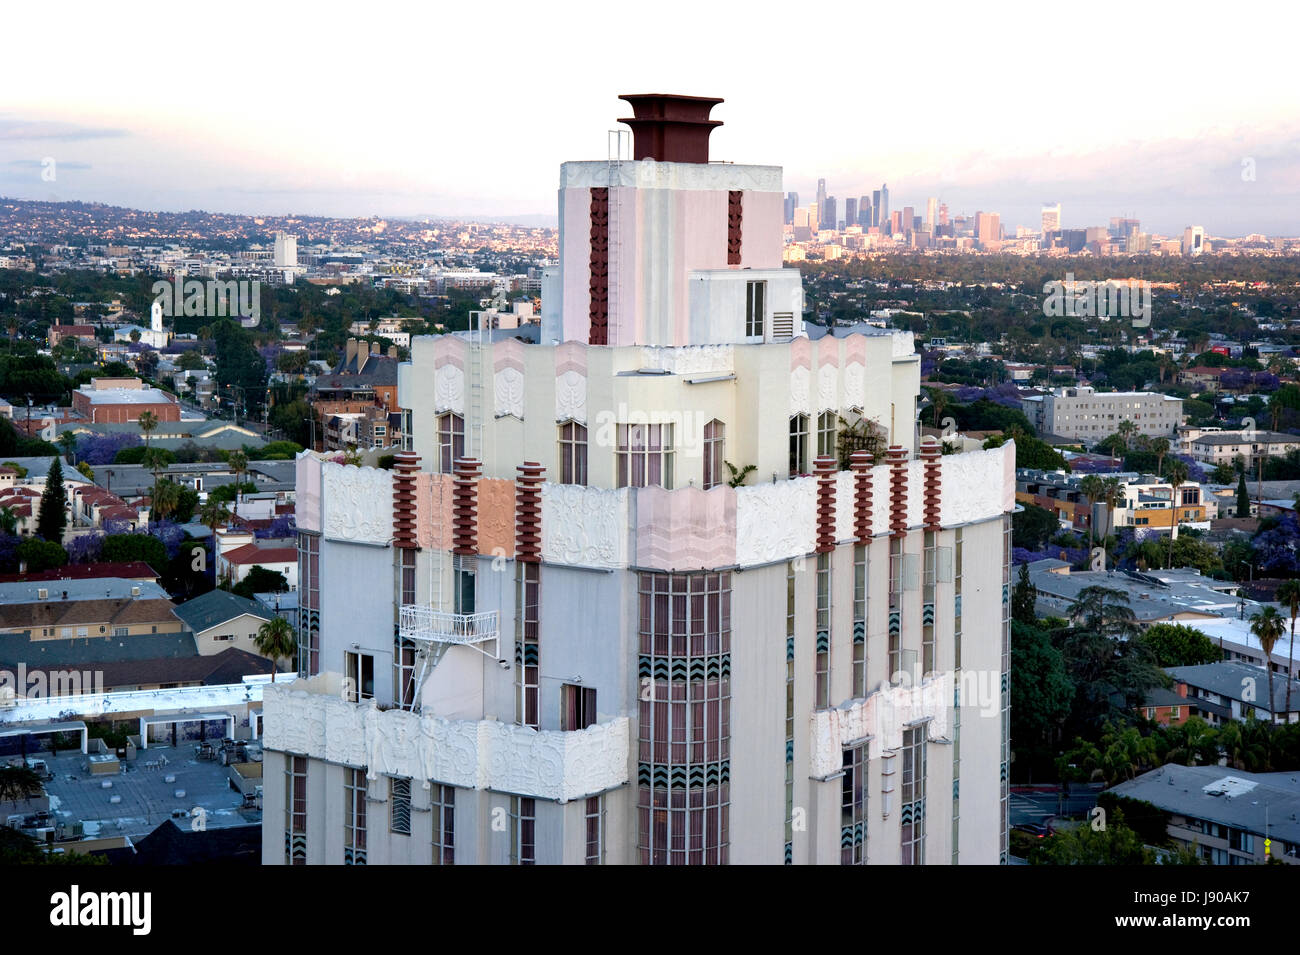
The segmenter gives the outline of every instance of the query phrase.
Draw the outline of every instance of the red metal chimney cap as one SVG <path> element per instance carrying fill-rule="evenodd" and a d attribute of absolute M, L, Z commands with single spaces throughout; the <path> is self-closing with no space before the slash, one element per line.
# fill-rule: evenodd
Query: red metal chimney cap
<path fill-rule="evenodd" d="M 712 107 L 725 101 L 720 98 L 655 93 L 651 94 L 626 94 L 619 96 L 633 107 L 634 117 L 617 120 L 632 127 L 634 134 L 634 159 L 690 163 L 708 163 L 708 135 L 723 122 L 708 118 Z"/>

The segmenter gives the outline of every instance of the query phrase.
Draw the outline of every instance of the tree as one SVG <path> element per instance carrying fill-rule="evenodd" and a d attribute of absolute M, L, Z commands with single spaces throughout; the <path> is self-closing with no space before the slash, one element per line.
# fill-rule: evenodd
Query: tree
<path fill-rule="evenodd" d="M 40 778 L 35 771 L 24 767 L 6 766 L 0 769 L 0 801 L 8 801 L 12 806 L 19 801 L 38 797 L 43 791 L 43 785 Z"/>
<path fill-rule="evenodd" d="M 1017 751 L 1017 765 L 1023 758 L 1033 765 L 1036 751 L 1050 763 L 1053 742 L 1071 708 L 1076 690 L 1067 673 L 1063 655 L 1052 643 L 1050 635 L 1043 629 L 1013 620 L 1011 627 L 1010 660 L 1011 738 Z"/>
<path fill-rule="evenodd" d="M 251 599 L 258 593 L 282 593 L 288 591 L 288 582 L 283 573 L 270 570 L 259 565 L 254 565 L 239 583 L 230 588 L 233 593 Z"/>
<path fill-rule="evenodd" d="M 1171 524 L 1169 545 L 1170 565 L 1171 570 L 1173 566 L 1173 549 L 1178 527 L 1179 490 L 1181 485 L 1188 480 L 1188 468 L 1185 462 L 1176 458 L 1171 464 L 1168 479 L 1171 489 Z"/>
<path fill-rule="evenodd" d="M 1236 501 L 1236 517 L 1241 518 L 1250 516 L 1250 500 L 1246 482 L 1246 478 L 1244 469 L 1239 472 L 1239 480 Z"/>
<path fill-rule="evenodd" d="M 1137 425 L 1131 419 L 1125 419 L 1117 426 L 1116 433 L 1121 439 L 1126 451 L 1129 449 L 1131 441 L 1138 431 Z"/>
<path fill-rule="evenodd" d="M 180 501 L 181 486 L 170 479 L 155 483 L 151 497 L 152 519 L 161 520 L 174 513 Z"/>
<path fill-rule="evenodd" d="M 255 645 L 259 653 L 271 659 L 273 666 L 272 679 L 274 683 L 279 658 L 291 659 L 297 651 L 297 643 L 292 626 L 283 617 L 276 615 L 260 627 L 255 638 Z"/>
<path fill-rule="evenodd" d="M 1088 549 L 1091 556 L 1094 533 L 1094 522 L 1093 517 L 1095 513 L 1096 505 L 1105 492 L 1105 486 L 1102 478 L 1094 474 L 1089 474 L 1080 481 L 1079 490 L 1086 498 L 1090 504 L 1088 527 Z"/>
<path fill-rule="evenodd" d="M 210 497 L 199 510 L 199 520 L 211 530 L 215 548 L 215 535 L 217 527 L 226 523 L 230 518 L 230 512 L 221 501 Z"/>
<path fill-rule="evenodd" d="M 1251 631 L 1259 640 L 1264 657 L 1264 664 L 1268 677 L 1268 701 L 1269 723 L 1274 722 L 1275 705 L 1273 691 L 1273 671 L 1271 659 L 1272 651 L 1277 641 L 1285 630 L 1285 620 L 1275 607 L 1268 605 L 1251 617 Z"/>
<path fill-rule="evenodd" d="M 1291 680 L 1296 623 L 1297 617 L 1300 617 L 1300 580 L 1290 579 L 1280 584 L 1274 598 L 1288 609 L 1290 618 L 1290 641 L 1288 651 L 1288 666 L 1287 670 L 1288 678 L 1286 687 L 1285 712 L 1291 713 Z"/>
<path fill-rule="evenodd" d="M 150 436 L 153 431 L 157 429 L 159 422 L 157 417 L 153 412 L 146 410 L 141 413 L 138 420 L 138 425 L 144 438 L 146 451 L 148 449 Z"/>
<path fill-rule="evenodd" d="M 17 528 L 17 517 L 9 506 L 0 507 L 0 533 L 9 536 L 15 536 Z"/>
<path fill-rule="evenodd" d="M 1146 449 L 1151 453 L 1155 454 L 1157 459 L 1157 476 L 1161 475 L 1162 464 L 1165 457 L 1169 452 L 1170 448 L 1170 443 L 1167 438 L 1160 437 L 1151 440 Z"/>
<path fill-rule="evenodd" d="M 1023 510 L 1012 514 L 1012 534 L 1014 546 L 1037 551 L 1048 542 L 1060 529 L 1059 519 L 1050 510 L 1033 504 L 1023 504 Z"/>
<path fill-rule="evenodd" d="M 1029 576 L 1028 563 L 1020 565 L 1018 580 L 1012 592 L 1012 615 L 1013 619 L 1029 625 L 1035 624 L 1037 619 L 1035 610 L 1038 593 Z"/>
<path fill-rule="evenodd" d="M 76 435 L 70 431 L 64 431 L 59 436 L 58 442 L 65 454 L 69 463 L 75 464 L 75 458 L 77 442 Z"/>
<path fill-rule="evenodd" d="M 1119 812 L 1107 822 L 1105 827 L 1096 830 L 1086 823 L 1070 829 L 1057 831 L 1032 848 L 1028 860 L 1031 865 L 1088 865 L 1105 866 L 1128 865 L 1156 865 L 1156 853 L 1146 846 L 1134 830 L 1123 824 L 1123 813 Z"/>
<path fill-rule="evenodd" d="M 1150 626 L 1139 636 L 1139 641 L 1149 649 L 1154 657 L 1156 665 L 1161 667 L 1188 666 L 1216 662 L 1222 658 L 1222 653 L 1214 644 L 1212 640 L 1201 631 L 1189 626 L 1169 623 L 1158 623 Z"/>
<path fill-rule="evenodd" d="M 120 562 L 143 561 L 156 571 L 167 566 L 167 550 L 163 542 L 150 534 L 142 533 L 108 534 L 104 539 L 101 549 L 101 559 L 106 562 Z"/>
<path fill-rule="evenodd" d="M 247 471 L 248 463 L 247 455 L 242 451 L 232 451 L 228 457 L 227 462 L 235 476 L 236 494 L 234 501 L 234 516 L 238 517 L 238 486 L 241 482 L 242 476 Z"/>
<path fill-rule="evenodd" d="M 29 572 L 38 572 L 62 567 L 68 563 L 67 551 L 56 541 L 49 541 L 33 537 L 23 540 L 17 547 L 15 555 L 20 565 L 25 565 Z"/>
<path fill-rule="evenodd" d="M 61 459 L 54 457 L 47 476 L 44 490 L 41 496 L 38 517 L 37 533 L 46 540 L 57 543 L 61 541 L 67 518 L 66 509 L 67 499 L 63 479 Z"/>

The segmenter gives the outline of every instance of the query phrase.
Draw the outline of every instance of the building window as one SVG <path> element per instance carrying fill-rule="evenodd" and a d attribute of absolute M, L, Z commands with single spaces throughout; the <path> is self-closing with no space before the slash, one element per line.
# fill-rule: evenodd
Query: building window
<path fill-rule="evenodd" d="M 817 455 L 835 457 L 836 453 L 837 413 L 833 411 L 824 411 L 818 415 L 817 446 Z"/>
<path fill-rule="evenodd" d="M 746 336 L 752 338 L 760 338 L 764 336 L 766 282 L 758 281 L 746 282 Z"/>
<path fill-rule="evenodd" d="M 516 723 L 537 729 L 539 716 L 539 621 L 540 563 L 518 561 L 516 583 L 516 649 L 515 653 L 516 693 Z"/>
<path fill-rule="evenodd" d="M 641 864 L 723 864 L 727 862 L 730 763 L 730 575 L 726 573 L 639 574 L 639 672 L 641 681 L 638 752 L 638 845 Z"/>
<path fill-rule="evenodd" d="M 809 420 L 806 415 L 798 414 L 790 418 L 789 437 L 789 475 L 794 476 L 810 473 L 808 458 L 808 436 Z"/>
<path fill-rule="evenodd" d="M 403 639 L 399 636 L 395 639 L 394 654 L 394 685 L 397 691 L 396 703 L 401 709 L 410 710 L 414 708 L 416 684 L 416 657 L 417 649 L 414 643 Z"/>
<path fill-rule="evenodd" d="M 673 486 L 673 424 L 620 424 L 618 428 L 617 467 L 617 487 L 644 487 L 657 485 L 671 490 Z"/>
<path fill-rule="evenodd" d="M 582 730 L 596 723 L 596 689 L 566 683 L 561 685 L 561 731 Z"/>
<path fill-rule="evenodd" d="M 298 639 L 300 648 L 299 673 L 305 676 L 312 676 L 320 673 L 320 645 L 319 622 L 320 599 L 319 588 L 319 537 L 301 532 L 298 539 L 300 582 L 300 602 Z"/>
<path fill-rule="evenodd" d="M 411 816 L 410 779 L 403 777 L 389 777 L 390 827 L 390 831 L 396 834 L 411 835 Z"/>
<path fill-rule="evenodd" d="M 307 839 L 307 758 L 303 756 L 287 755 L 285 765 L 285 862 L 289 865 L 306 865 Z"/>
<path fill-rule="evenodd" d="M 453 865 L 455 852 L 455 787 L 434 783 L 431 788 L 431 805 L 433 844 L 432 861 L 434 865 Z"/>
<path fill-rule="evenodd" d="M 925 831 L 926 764 L 926 724 L 903 730 L 901 797 L 901 865 L 924 865 Z"/>
<path fill-rule="evenodd" d="M 458 614 L 474 614 L 476 605 L 476 568 L 477 558 L 472 555 L 455 555 L 453 564 L 454 594 L 454 612 Z"/>
<path fill-rule="evenodd" d="M 362 653 L 345 652 L 345 675 L 344 693 L 346 701 L 354 703 L 374 698 L 374 656 Z"/>
<path fill-rule="evenodd" d="M 843 750 L 841 837 L 841 865 L 866 865 L 867 787 L 867 747 L 866 743 Z"/>
<path fill-rule="evenodd" d="M 511 845 L 510 865 L 535 865 L 535 798 L 511 796 L 510 801 Z"/>
<path fill-rule="evenodd" d="M 586 838 L 585 865 L 605 865 L 606 824 L 605 795 L 591 796 L 586 800 L 585 815 Z"/>
<path fill-rule="evenodd" d="M 867 623 L 867 582 L 868 578 L 867 557 L 867 545 L 857 544 L 854 548 L 853 659 L 853 680 L 852 695 L 856 698 L 866 697 L 867 687 L 866 627 Z"/>
<path fill-rule="evenodd" d="M 586 426 L 573 421 L 569 421 L 559 425 L 560 479 L 561 484 L 587 485 L 587 473 L 588 451 Z"/>
<path fill-rule="evenodd" d="M 403 548 L 398 551 L 400 555 L 400 603 L 404 605 L 414 604 L 416 600 L 416 564 L 417 554 L 414 548 Z"/>
<path fill-rule="evenodd" d="M 817 601 L 815 625 L 816 640 L 815 649 L 815 707 L 822 708 L 830 706 L 830 630 L 831 608 L 831 573 L 829 553 L 819 553 L 817 557 L 817 569 L 816 573 Z"/>
<path fill-rule="evenodd" d="M 786 660 L 785 731 L 784 761 L 785 767 L 785 802 L 784 864 L 793 864 L 794 762 L 794 730 L 795 722 L 794 711 L 795 654 L 794 650 L 796 597 L 794 564 L 787 564 L 785 656 Z"/>
<path fill-rule="evenodd" d="M 705 425 L 703 445 L 703 488 L 707 490 L 722 483 L 725 479 L 723 474 L 725 449 L 725 424 L 715 419 Z"/>
<path fill-rule="evenodd" d="M 454 413 L 449 412 L 438 416 L 439 465 L 441 473 L 452 473 L 455 461 L 465 456 L 465 439 L 464 418 Z"/>
<path fill-rule="evenodd" d="M 344 769 L 345 775 L 344 827 L 344 865 L 366 865 L 366 808 L 367 782 L 365 769 Z"/>

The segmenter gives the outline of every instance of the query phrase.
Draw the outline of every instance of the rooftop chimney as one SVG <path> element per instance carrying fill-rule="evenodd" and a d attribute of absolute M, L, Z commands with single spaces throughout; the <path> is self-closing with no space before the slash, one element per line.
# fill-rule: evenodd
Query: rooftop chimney
<path fill-rule="evenodd" d="M 353 338 L 348 338 L 346 343 L 345 352 L 345 356 L 344 371 L 350 365 L 357 354 L 358 344 L 357 339 Z"/>
<path fill-rule="evenodd" d="M 398 357 L 398 350 L 396 345 L 389 345 L 388 352 L 388 357 L 395 359 Z"/>
<path fill-rule="evenodd" d="M 634 134 L 634 159 L 687 163 L 708 163 L 708 135 L 723 122 L 709 119 L 709 114 L 713 106 L 724 101 L 719 98 L 698 97 L 667 94 L 626 94 L 619 97 L 632 105 L 634 118 L 623 118 L 618 121 L 632 127 Z"/>

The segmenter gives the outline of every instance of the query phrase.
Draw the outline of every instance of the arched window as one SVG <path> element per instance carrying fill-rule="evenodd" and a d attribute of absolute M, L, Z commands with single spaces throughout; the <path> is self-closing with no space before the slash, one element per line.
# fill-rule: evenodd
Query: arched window
<path fill-rule="evenodd" d="M 703 443 L 703 488 L 706 490 L 724 482 L 725 426 L 721 421 L 715 419 L 705 424 Z"/>
<path fill-rule="evenodd" d="M 797 475 L 810 473 L 808 454 L 808 442 L 809 420 L 807 415 L 799 414 L 791 417 L 789 431 L 789 473 L 792 477 Z"/>
<path fill-rule="evenodd" d="M 455 460 L 464 457 L 465 447 L 464 417 L 451 412 L 438 416 L 439 468 L 441 473 L 452 473 Z"/>
<path fill-rule="evenodd" d="M 558 425 L 560 469 L 560 483 L 566 484 L 587 485 L 588 446 L 587 441 L 588 435 L 586 426 L 570 420 Z"/>

